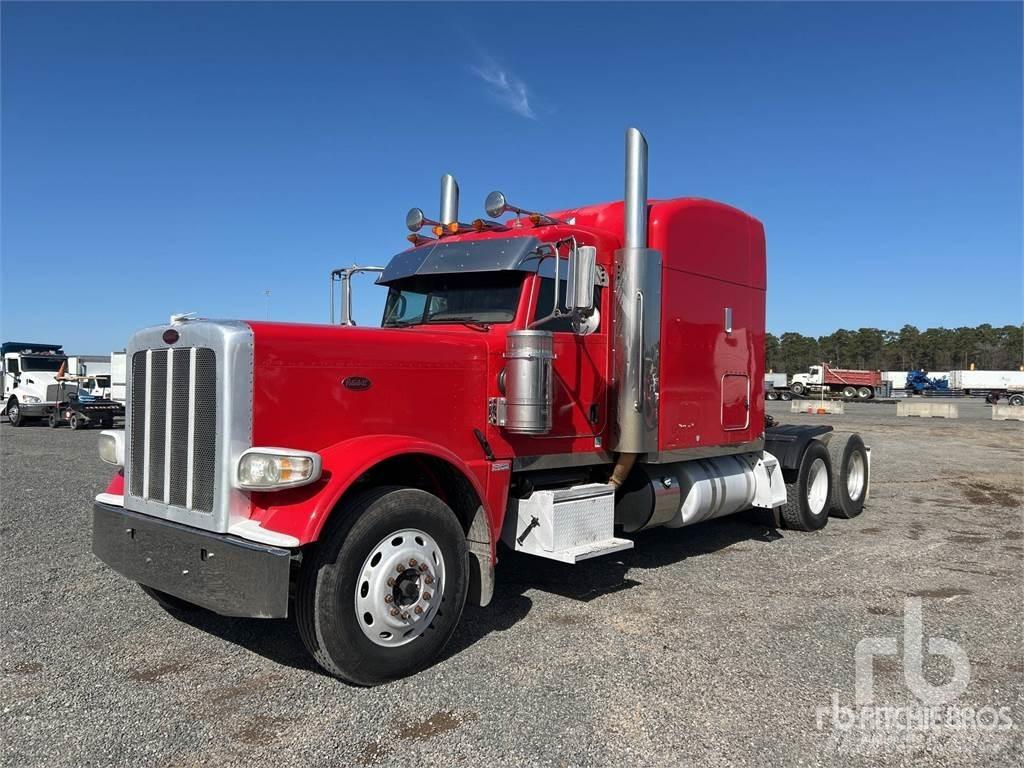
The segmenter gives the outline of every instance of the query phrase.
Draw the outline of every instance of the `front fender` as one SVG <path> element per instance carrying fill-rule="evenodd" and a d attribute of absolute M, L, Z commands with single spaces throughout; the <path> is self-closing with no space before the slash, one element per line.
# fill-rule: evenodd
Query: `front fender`
<path fill-rule="evenodd" d="M 487 488 L 489 463 L 483 459 L 467 462 L 443 446 L 420 439 L 397 435 L 374 435 L 341 441 L 320 452 L 323 467 L 320 481 L 307 486 L 278 492 L 252 493 L 252 516 L 263 528 L 295 537 L 303 545 L 317 540 L 328 518 L 342 497 L 359 478 L 381 462 L 403 455 L 425 455 L 444 460 L 460 471 L 471 485 L 484 506 L 488 519 L 492 521 L 498 519 L 488 503 Z"/>

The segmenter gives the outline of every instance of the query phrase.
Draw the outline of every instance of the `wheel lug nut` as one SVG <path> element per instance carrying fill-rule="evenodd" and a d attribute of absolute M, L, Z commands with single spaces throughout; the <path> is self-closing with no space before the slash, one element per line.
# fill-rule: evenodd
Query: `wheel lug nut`
<path fill-rule="evenodd" d="M 403 620 L 407 620 L 409 617 L 409 613 L 407 612 L 403 612 L 401 613 L 401 617 Z"/>
<path fill-rule="evenodd" d="M 384 596 L 384 602 L 389 603 L 393 602 L 393 596 L 389 594 Z"/>
<path fill-rule="evenodd" d="M 400 573 L 401 573 L 405 570 L 405 566 L 400 563 L 396 565 L 396 571 Z"/>
<path fill-rule="evenodd" d="M 389 577 L 387 581 L 387 585 L 391 587 L 395 586 L 395 580 L 393 577 Z"/>
<path fill-rule="evenodd" d="M 409 566 L 414 568 L 417 566 L 418 562 L 416 559 L 412 558 L 407 562 L 409 562 Z"/>
<path fill-rule="evenodd" d="M 419 569 L 422 573 L 423 572 L 427 571 L 428 567 L 426 563 L 424 563 L 419 565 Z"/>
<path fill-rule="evenodd" d="M 423 613 L 423 609 L 419 606 L 417 605 L 414 610 L 416 614 L 421 614 Z"/>
<path fill-rule="evenodd" d="M 430 592 L 424 592 L 422 595 L 423 599 L 428 600 L 430 600 L 432 596 Z"/>
<path fill-rule="evenodd" d="M 393 616 L 398 616 L 400 612 L 398 608 L 392 608 L 390 611 L 390 615 Z"/>
<path fill-rule="evenodd" d="M 425 583 L 429 585 L 433 583 L 433 576 L 429 575 L 427 575 L 424 579 Z"/>

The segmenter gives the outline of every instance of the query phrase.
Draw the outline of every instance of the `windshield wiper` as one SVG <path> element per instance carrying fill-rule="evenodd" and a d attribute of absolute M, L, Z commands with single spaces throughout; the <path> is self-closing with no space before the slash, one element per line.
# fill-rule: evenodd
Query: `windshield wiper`
<path fill-rule="evenodd" d="M 459 324 L 478 330 L 485 331 L 490 331 L 490 324 L 476 320 L 471 316 L 447 316 L 437 319 L 433 317 L 429 318 L 427 322 L 431 324 L 444 324 L 446 323 Z"/>
<path fill-rule="evenodd" d="M 397 328 L 408 327 L 421 324 L 419 321 L 409 320 L 391 320 L 393 321 L 388 321 L 382 324 L 382 327 L 391 328 Z"/>

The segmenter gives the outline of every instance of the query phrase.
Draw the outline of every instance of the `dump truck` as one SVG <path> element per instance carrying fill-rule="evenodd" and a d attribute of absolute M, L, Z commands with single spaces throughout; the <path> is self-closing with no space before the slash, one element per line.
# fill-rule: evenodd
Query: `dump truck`
<path fill-rule="evenodd" d="M 790 383 L 790 390 L 797 397 L 809 394 L 831 393 L 849 400 L 868 400 L 881 393 L 883 386 L 881 371 L 841 369 L 832 367 L 826 363 L 810 366 L 808 372 L 794 375 Z"/>
<path fill-rule="evenodd" d="M 776 525 L 805 532 L 860 514 L 869 495 L 870 451 L 860 436 L 823 425 L 766 426 L 764 409 L 765 241 L 762 223 L 738 209 L 703 198 L 648 199 L 647 142 L 637 129 L 627 130 L 624 200 L 540 213 L 513 204 L 499 191 L 485 200 L 486 217 L 460 222 L 458 184 L 445 174 L 437 221 L 414 208 L 406 218 L 410 245 L 381 266 L 377 282 L 388 290 L 379 328 L 355 326 L 347 310 L 338 325 L 176 318 L 136 333 L 128 343 L 126 429 L 101 432 L 99 456 L 117 469 L 93 506 L 93 552 L 171 612 L 207 609 L 228 616 L 276 618 L 295 616 L 302 642 L 323 670 L 353 684 L 372 685 L 414 673 L 431 663 L 454 632 L 466 603 L 489 604 L 502 559 L 511 552 L 561 562 L 570 580 L 573 565 L 615 552 L 627 557 L 639 531 L 678 528 L 756 508 Z M 351 281 L 344 280 L 342 308 L 351 307 Z"/>

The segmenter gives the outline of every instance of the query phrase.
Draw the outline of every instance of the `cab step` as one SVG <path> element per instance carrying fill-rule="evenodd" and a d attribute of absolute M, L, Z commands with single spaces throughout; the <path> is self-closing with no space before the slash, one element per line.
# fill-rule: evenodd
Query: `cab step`
<path fill-rule="evenodd" d="M 614 487 L 606 484 L 588 484 L 559 489 L 534 491 L 527 499 L 511 499 L 502 535 L 503 541 L 514 550 L 571 564 L 600 555 L 631 549 L 634 541 L 614 537 Z"/>

